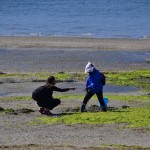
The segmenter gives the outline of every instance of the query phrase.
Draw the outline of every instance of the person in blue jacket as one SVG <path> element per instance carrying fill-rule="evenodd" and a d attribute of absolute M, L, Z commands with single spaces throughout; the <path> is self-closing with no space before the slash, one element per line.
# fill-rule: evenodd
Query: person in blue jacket
<path fill-rule="evenodd" d="M 82 103 L 80 111 L 83 112 L 85 111 L 86 105 L 87 103 L 94 94 L 96 94 L 102 109 L 102 111 L 107 111 L 107 109 L 104 102 L 103 97 L 103 81 L 102 77 L 103 78 L 101 74 L 95 67 L 91 62 L 88 62 L 88 63 L 85 68 L 85 73 L 89 73 L 89 75 L 86 82 L 86 94 Z"/>

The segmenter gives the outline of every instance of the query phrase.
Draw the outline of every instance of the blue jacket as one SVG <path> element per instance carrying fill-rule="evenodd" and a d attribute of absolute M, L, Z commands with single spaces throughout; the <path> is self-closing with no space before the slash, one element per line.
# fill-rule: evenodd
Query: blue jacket
<path fill-rule="evenodd" d="M 102 77 L 99 71 L 95 69 L 94 68 L 93 72 L 90 72 L 86 82 L 86 88 L 87 88 L 91 89 L 94 94 L 98 92 L 103 92 Z"/>

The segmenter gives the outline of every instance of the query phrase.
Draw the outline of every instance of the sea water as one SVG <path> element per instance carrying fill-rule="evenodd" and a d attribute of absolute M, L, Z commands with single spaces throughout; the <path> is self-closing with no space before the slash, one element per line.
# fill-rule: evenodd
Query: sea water
<path fill-rule="evenodd" d="M 0 36 L 4 35 L 5 36 L 63 36 L 88 37 L 105 38 L 109 38 L 113 37 L 118 38 L 150 38 L 150 0 L 0 0 Z"/>

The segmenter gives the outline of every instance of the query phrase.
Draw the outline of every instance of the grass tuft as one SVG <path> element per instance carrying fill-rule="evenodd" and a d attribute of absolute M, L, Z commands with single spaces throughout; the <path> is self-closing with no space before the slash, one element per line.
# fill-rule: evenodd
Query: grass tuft
<path fill-rule="evenodd" d="M 89 113 L 67 113 L 64 115 L 56 117 L 46 117 L 44 116 L 37 118 L 38 122 L 42 123 L 43 124 L 109 124 L 124 123 L 128 124 L 128 127 L 139 128 L 145 128 L 150 129 L 150 107 L 145 107 L 143 108 L 134 108 L 120 109 L 116 111 L 107 112 Z"/>

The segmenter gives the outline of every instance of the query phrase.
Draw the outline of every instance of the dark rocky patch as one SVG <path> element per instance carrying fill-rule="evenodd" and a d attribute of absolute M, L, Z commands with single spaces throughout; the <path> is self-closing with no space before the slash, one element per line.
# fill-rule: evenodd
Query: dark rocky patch
<path fill-rule="evenodd" d="M 34 110 L 26 108 L 19 109 L 15 110 L 11 108 L 7 108 L 7 109 L 2 110 L 5 111 L 6 114 L 18 115 L 19 113 L 23 113 L 27 114 L 33 112 L 34 112 Z"/>
<path fill-rule="evenodd" d="M 102 111 L 100 107 L 96 105 L 92 105 L 90 106 L 87 108 L 86 108 L 85 112 L 101 112 Z M 65 108 L 64 107 L 62 111 L 63 113 L 70 112 L 80 112 L 80 108 L 78 105 L 77 107 L 71 108 L 72 107 Z M 111 107 L 107 107 L 107 110 L 110 111 L 115 111 L 119 108 Z"/>
<path fill-rule="evenodd" d="M 4 108 L 0 107 L 0 112 L 5 110 L 4 109 Z"/>

